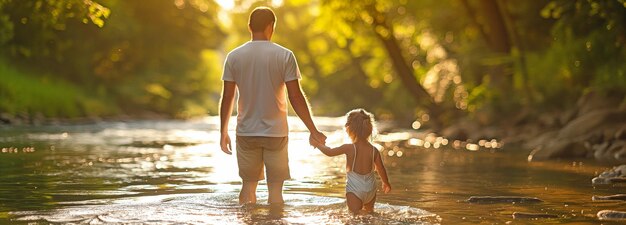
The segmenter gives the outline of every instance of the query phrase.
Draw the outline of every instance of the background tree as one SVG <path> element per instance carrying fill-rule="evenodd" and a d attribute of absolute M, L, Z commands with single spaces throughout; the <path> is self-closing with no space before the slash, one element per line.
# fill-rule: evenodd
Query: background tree
<path fill-rule="evenodd" d="M 57 0 L 20 1 L 4 0 L 0 6 L 0 21 L 8 25 L 2 27 L 3 53 L 8 61 L 30 69 L 37 76 L 64 80 L 83 87 L 86 93 L 98 99 L 106 99 L 107 103 L 119 106 L 124 113 L 137 115 L 155 112 L 182 117 L 205 114 L 207 108 L 216 103 L 205 93 L 216 92 L 207 74 L 211 69 L 204 63 L 202 53 L 206 57 L 205 49 L 216 49 L 225 35 L 216 23 L 217 5 L 212 1 L 182 1 L 160 0 L 150 2 L 106 0 L 97 2 L 78 0 Z"/>

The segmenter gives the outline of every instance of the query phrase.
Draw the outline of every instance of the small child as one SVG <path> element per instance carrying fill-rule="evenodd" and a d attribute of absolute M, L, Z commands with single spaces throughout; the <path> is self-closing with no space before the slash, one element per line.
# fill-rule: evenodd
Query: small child
<path fill-rule="evenodd" d="M 374 169 L 377 171 L 382 181 L 382 190 L 385 194 L 391 191 L 391 186 L 389 183 L 386 171 L 379 152 L 368 140 L 373 131 L 373 118 L 372 114 L 362 109 L 356 109 L 347 113 L 347 121 L 345 125 L 346 131 L 352 141 L 352 144 L 345 144 L 335 148 L 331 148 L 319 142 L 312 142 L 313 145 L 321 150 L 321 152 L 328 156 L 346 155 L 346 169 L 347 173 L 346 190 L 346 196 L 348 209 L 353 213 L 358 213 L 362 210 L 368 213 L 372 213 L 376 197 L 376 181 Z"/>

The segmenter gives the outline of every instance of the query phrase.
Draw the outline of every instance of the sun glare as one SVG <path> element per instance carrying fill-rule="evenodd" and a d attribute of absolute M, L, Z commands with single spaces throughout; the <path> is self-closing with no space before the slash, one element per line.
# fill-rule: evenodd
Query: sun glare
<path fill-rule="evenodd" d="M 232 25 L 232 21 L 230 17 L 230 13 L 235 12 L 239 12 L 247 10 L 255 2 L 254 0 L 250 1 L 251 0 L 245 1 L 241 1 L 237 3 L 235 0 L 214 0 L 219 5 L 220 9 L 218 12 L 218 18 L 221 24 L 228 27 Z M 280 7 L 284 4 L 284 0 L 270 0 L 269 6 L 276 8 Z"/>
<path fill-rule="evenodd" d="M 232 0 L 215 0 L 215 1 L 221 8 L 222 9 L 226 11 L 230 11 L 230 10 L 234 9 L 235 5 L 235 2 Z"/>
<path fill-rule="evenodd" d="M 271 3 L 272 7 L 279 7 L 283 5 L 283 0 L 272 0 Z"/>

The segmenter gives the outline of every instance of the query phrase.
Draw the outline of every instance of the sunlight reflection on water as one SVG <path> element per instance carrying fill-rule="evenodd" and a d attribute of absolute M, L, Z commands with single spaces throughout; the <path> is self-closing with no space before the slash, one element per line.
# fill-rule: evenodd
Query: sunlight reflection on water
<path fill-rule="evenodd" d="M 249 210 L 237 205 L 237 193 L 241 185 L 235 156 L 224 154 L 218 146 L 219 133 L 216 129 L 219 118 L 209 117 L 202 120 L 188 121 L 141 121 L 125 123 L 115 122 L 86 125 L 52 127 L 36 132 L 26 129 L 24 134 L 17 132 L 14 144 L 31 143 L 42 149 L 29 162 L 37 162 L 33 169 L 49 164 L 46 176 L 53 179 L 47 184 L 34 184 L 43 188 L 33 194 L 43 191 L 54 206 L 51 210 L 12 211 L 18 221 L 44 221 L 58 223 L 237 223 L 243 222 L 329 224 L 345 223 L 352 220 L 345 209 L 342 186 L 344 159 L 336 158 L 326 158 L 308 144 L 309 135 L 304 126 L 297 118 L 289 118 L 290 125 L 289 160 L 292 180 L 286 182 L 286 205 L 284 214 L 276 219 L 259 212 L 267 211 L 263 203 L 267 189 L 263 184 L 259 186 L 260 205 Z M 397 223 L 420 224 L 438 223 L 439 219 L 436 215 L 417 208 L 378 204 L 379 215 L 369 218 L 360 218 L 360 222 L 379 224 Z M 335 146 L 347 141 L 341 125 L 343 118 L 317 118 L 318 126 L 328 132 L 328 145 Z M 310 190 L 322 190 L 323 196 L 318 196 Z M 234 142 L 234 125 L 231 125 L 230 135 Z"/>
<path fill-rule="evenodd" d="M 351 221 L 372 224 L 429 224 L 438 223 L 440 219 L 435 215 L 421 209 L 383 204 L 376 204 L 377 214 L 363 217 L 352 217 L 345 208 L 343 199 L 339 198 L 292 194 L 285 195 L 286 203 L 284 207 L 278 207 L 261 204 L 254 206 L 239 206 L 237 202 L 237 195 L 233 193 L 215 193 L 211 194 L 181 194 L 149 196 L 117 199 L 103 204 L 93 205 L 89 204 L 67 207 L 49 211 L 24 211 L 14 213 L 20 216 L 18 221 L 46 221 L 56 223 L 87 223 L 91 224 L 112 223 L 150 223 L 221 224 L 238 224 L 252 222 L 263 222 L 263 224 L 282 224 L 286 223 L 307 224 L 344 224 Z M 260 193 L 259 198 L 266 201 L 266 195 Z"/>
<path fill-rule="evenodd" d="M 502 143 L 496 140 L 450 140 L 430 133 L 411 130 L 397 130 L 377 135 L 374 143 L 381 151 L 394 189 L 392 193 L 378 196 L 377 215 L 372 218 L 352 218 L 347 215 L 344 200 L 345 186 L 345 157 L 326 157 L 308 145 L 308 131 L 297 118 L 290 117 L 290 136 L 289 149 L 292 180 L 285 182 L 287 205 L 277 217 L 264 202 L 266 190 L 264 183 L 259 186 L 259 206 L 251 208 L 238 207 L 236 201 L 241 182 L 237 171 L 236 156 L 222 153 L 219 147 L 218 117 L 209 117 L 190 121 L 153 121 L 107 122 L 85 125 L 74 125 L 35 127 L 0 128 L 0 148 L 8 152 L 0 155 L 0 224 L 16 218 L 19 222 L 100 223 L 318 223 L 391 224 L 439 223 L 452 224 L 484 222 L 502 224 L 510 221 L 513 210 L 536 212 L 549 212 L 561 215 L 562 219 L 551 222 L 573 222 L 581 224 L 593 224 L 597 207 L 624 208 L 617 202 L 589 202 L 591 194 L 614 194 L 619 187 L 590 187 L 588 180 L 603 167 L 587 163 L 549 162 L 528 164 L 523 151 L 501 152 Z M 495 195 L 499 194 L 536 196 L 547 201 L 538 205 L 470 205 L 462 201 L 473 195 Z M 316 124 L 327 134 L 329 146 L 337 146 L 348 141 L 343 129 L 343 118 L 322 118 L 316 118 Z"/>

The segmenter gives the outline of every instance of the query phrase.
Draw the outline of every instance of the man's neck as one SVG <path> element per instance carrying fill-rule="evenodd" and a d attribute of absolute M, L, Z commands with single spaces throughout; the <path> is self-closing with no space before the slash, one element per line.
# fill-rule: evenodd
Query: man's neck
<path fill-rule="evenodd" d="M 270 40 L 265 34 L 261 33 L 252 33 L 251 37 L 252 41 L 268 41 Z"/>

